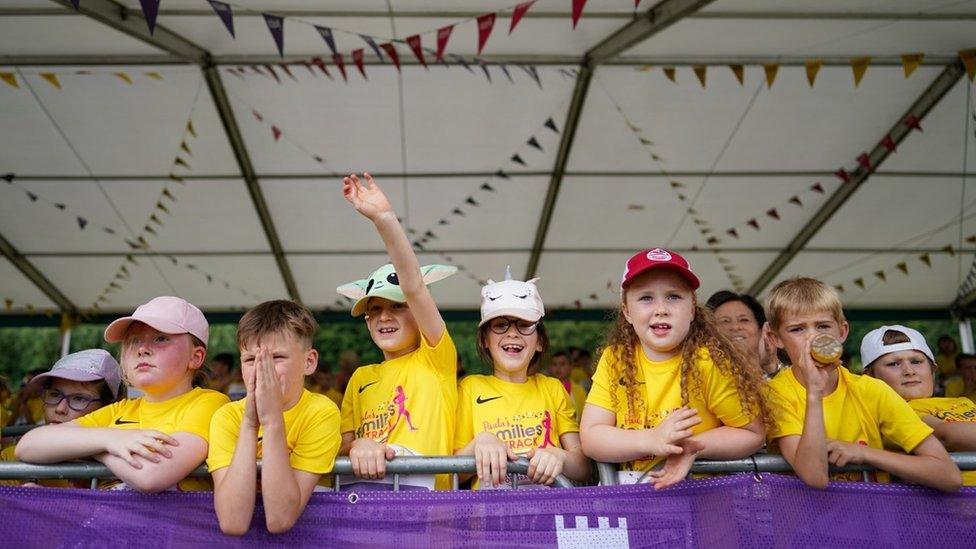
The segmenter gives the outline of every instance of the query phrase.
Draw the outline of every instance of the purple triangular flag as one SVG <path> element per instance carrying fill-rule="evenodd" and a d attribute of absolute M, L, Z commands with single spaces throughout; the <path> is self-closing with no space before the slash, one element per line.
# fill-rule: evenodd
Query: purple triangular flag
<path fill-rule="evenodd" d="M 512 156 L 510 160 L 513 162 L 517 163 L 524 166 L 528 166 L 527 165 L 520 155 L 516 153 Z"/>
<path fill-rule="evenodd" d="M 379 47 L 375 41 L 371 36 L 360 34 L 359 36 L 367 43 L 381 61 L 384 59 L 383 55 Z"/>
<path fill-rule="evenodd" d="M 12 173 L 5 173 L 1 178 L 5 181 L 9 183 L 12 183 L 15 177 L 16 176 Z"/>
<path fill-rule="evenodd" d="M 540 78 L 537 70 L 535 66 L 526 66 L 522 65 L 521 68 L 528 73 L 530 77 L 536 82 L 540 89 L 542 89 L 541 79 Z"/>
<path fill-rule="evenodd" d="M 264 18 L 278 49 L 280 57 L 283 57 L 284 36 L 283 32 L 284 18 L 267 13 L 263 13 Z"/>
<path fill-rule="evenodd" d="M 453 58 L 467 70 L 472 73 L 474 72 L 473 70 L 466 61 L 463 57 L 453 54 L 451 54 L 452 59 Z"/>
<path fill-rule="evenodd" d="M 73 6 L 76 11 L 80 8 L 79 7 L 80 0 L 71 0 Z"/>
<path fill-rule="evenodd" d="M 539 151 L 543 151 L 543 149 L 537 139 L 533 136 L 527 142 L 528 145 L 533 147 L 539 150 Z"/>
<path fill-rule="evenodd" d="M 560 132 L 559 131 L 555 123 L 551 117 L 546 120 L 545 125 L 545 126 L 553 131 L 558 134 Z"/>
<path fill-rule="evenodd" d="M 336 47 L 332 31 L 330 28 L 316 25 L 315 27 L 324 40 L 334 56 L 337 52 Z"/>
<path fill-rule="evenodd" d="M 85 218 L 78 216 L 77 217 L 77 221 L 79 226 L 81 230 L 84 230 L 88 223 L 88 222 Z"/>
<path fill-rule="evenodd" d="M 499 64 L 499 67 L 505 75 L 510 82 L 514 83 L 514 81 L 511 76 L 505 64 Z"/>
<path fill-rule="evenodd" d="M 491 76 L 487 65 L 484 61 L 480 59 L 476 59 L 477 62 L 480 66 L 484 72 L 485 75 L 489 83 L 491 83 Z"/>
<path fill-rule="evenodd" d="M 233 22 L 232 8 L 229 4 L 215 0 L 208 0 L 208 1 L 215 12 L 222 21 L 225 26 L 232 37 L 236 39 Z"/>
<path fill-rule="evenodd" d="M 38 195 L 35 194 L 29 191 L 25 191 L 28 197 L 32 202 L 36 202 L 38 199 Z"/>
<path fill-rule="evenodd" d="M 139 0 L 142 7 L 143 14 L 147 22 L 150 34 L 154 33 L 160 0 Z"/>

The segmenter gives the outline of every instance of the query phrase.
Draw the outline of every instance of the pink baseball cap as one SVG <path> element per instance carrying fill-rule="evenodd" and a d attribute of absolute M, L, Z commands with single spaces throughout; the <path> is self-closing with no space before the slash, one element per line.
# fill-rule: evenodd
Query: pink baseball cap
<path fill-rule="evenodd" d="M 109 387 L 114 397 L 118 397 L 119 390 L 121 385 L 121 370 L 119 364 L 107 351 L 100 349 L 88 349 L 64 356 L 56 362 L 50 371 L 34 376 L 29 383 L 34 384 L 45 378 L 57 378 L 81 382 L 88 382 L 104 380 Z"/>
<path fill-rule="evenodd" d="M 168 334 L 179 334 L 188 333 L 196 337 L 207 347 L 208 342 L 209 326 L 204 314 L 195 306 L 181 298 L 170 296 L 160 296 L 138 307 L 132 315 L 115 320 L 105 329 L 104 338 L 107 342 L 121 342 L 126 331 L 132 322 L 142 322 L 161 332 Z"/>
<path fill-rule="evenodd" d="M 700 285 L 700 280 L 693 272 L 687 260 L 678 254 L 662 248 L 655 248 L 648 250 L 642 250 L 630 258 L 627 262 L 621 283 L 621 289 L 626 288 L 632 280 L 641 274 L 651 269 L 666 268 L 676 271 L 688 282 L 692 290 L 696 290 Z"/>

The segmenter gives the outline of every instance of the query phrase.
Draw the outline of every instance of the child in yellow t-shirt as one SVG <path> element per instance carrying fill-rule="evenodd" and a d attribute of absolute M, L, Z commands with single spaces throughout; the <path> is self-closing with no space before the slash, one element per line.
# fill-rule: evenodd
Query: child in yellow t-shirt
<path fill-rule="evenodd" d="M 227 534 L 242 535 L 248 531 L 253 515 L 258 485 L 255 457 L 262 460 L 260 488 L 267 529 L 274 534 L 288 531 L 301 515 L 321 475 L 331 472 L 340 443 L 338 407 L 326 397 L 304 389 L 304 378 L 315 371 L 319 355 L 311 345 L 318 326 L 309 309 L 291 301 L 276 300 L 259 304 L 244 315 L 238 325 L 237 340 L 247 395 L 245 399 L 224 405 L 215 413 L 210 426 L 210 447 L 207 462 L 214 481 L 215 508 L 221 530 Z"/>
<path fill-rule="evenodd" d="M 962 452 L 976 451 L 976 403 L 966 398 L 946 398 L 934 397 L 934 379 L 937 367 L 933 354 L 921 333 L 913 329 L 898 325 L 881 327 L 866 334 L 861 342 L 861 356 L 867 374 L 883 381 L 902 397 L 923 421 L 933 429 L 936 436 L 949 451 Z M 976 471 L 963 471 L 962 476 L 964 485 L 976 487 Z"/>
<path fill-rule="evenodd" d="M 454 442 L 455 454 L 474 456 L 477 470 L 473 488 L 495 487 L 504 488 L 511 485 L 506 479 L 506 463 L 523 455 L 530 460 L 527 475 L 516 478 L 515 483 L 550 484 L 562 473 L 572 480 L 583 481 L 589 476 L 589 463 L 582 451 L 573 407 L 561 382 L 548 376 L 528 373 L 537 367 L 549 343 L 543 322 L 544 306 L 533 279 L 527 282 L 512 280 L 510 269 L 505 280 L 497 283 L 490 281 L 482 290 L 481 320 L 478 331 L 477 348 L 483 359 L 492 364 L 493 375 L 468 375 L 460 382 L 457 427 Z"/>
<path fill-rule="evenodd" d="M 359 481 L 383 481 L 386 471 L 386 462 L 398 455 L 452 455 L 457 395 L 457 355 L 455 346 L 427 286 L 456 272 L 456 268 L 436 265 L 421 267 L 389 201 L 369 174 L 364 174 L 365 186 L 355 174 L 344 178 L 343 194 L 356 210 L 373 223 L 386 245 L 392 264 L 380 268 L 369 277 L 337 288 L 338 293 L 357 300 L 352 308 L 352 315 L 366 314 L 366 322 L 371 338 L 384 354 L 384 363 L 358 367 L 348 382 L 341 409 L 342 455 L 348 454 L 355 475 Z M 400 486 L 451 488 L 449 475 L 400 478 Z"/>
<path fill-rule="evenodd" d="M 639 252 L 628 260 L 622 281 L 620 311 L 597 367 L 581 423 L 582 444 L 586 455 L 602 462 L 622 463 L 621 482 L 630 483 L 649 477 L 656 489 L 674 485 L 686 477 L 697 455 L 709 459 L 734 459 L 746 457 L 762 447 L 768 418 L 761 389 L 763 382 L 757 369 L 749 367 L 741 352 L 719 333 L 708 312 L 698 306 L 695 291 L 701 283 L 684 258 L 671 251 L 658 248 Z M 651 469 L 663 461 L 663 469 Z"/>
<path fill-rule="evenodd" d="M 58 360 L 49 371 L 33 377 L 30 382 L 32 389 L 38 390 L 43 404 L 42 414 L 45 424 L 49 425 L 69 422 L 114 402 L 124 397 L 119 364 L 108 352 L 101 349 L 89 349 L 67 355 Z M 49 487 L 88 487 L 89 481 L 85 479 L 74 481 L 66 479 L 40 479 L 35 483 L 31 482 L 25 485 Z M 0 451 L 0 461 L 16 461 L 14 445 Z M 9 480 L 0 480 L 2 485 L 19 485 L 21 481 Z"/>
<path fill-rule="evenodd" d="M 203 380 L 196 376 L 205 361 L 209 329 L 207 321 L 199 309 L 179 297 L 162 296 L 142 305 L 130 316 L 118 319 L 108 326 L 104 335 L 106 342 L 122 342 L 120 361 L 125 381 L 144 393 L 143 397 L 118 401 L 68 423 L 40 427 L 25 434 L 17 446 L 16 455 L 23 462 L 50 463 L 91 457 L 104 463 L 125 486 L 144 492 L 156 492 L 168 489 L 201 490 L 210 488 L 209 479 L 187 478 L 207 457 L 210 421 L 214 412 L 229 400 L 224 394 L 198 387 Z"/>
<path fill-rule="evenodd" d="M 811 487 L 826 488 L 829 479 L 854 479 L 858 476 L 830 476 L 829 465 L 866 464 L 908 481 L 947 491 L 957 490 L 961 483 L 960 472 L 932 432 L 894 391 L 880 380 L 850 373 L 839 361 L 829 364 L 816 363 L 811 356 L 811 342 L 818 335 L 827 334 L 842 342 L 847 337 L 849 329 L 836 290 L 820 281 L 810 278 L 794 278 L 778 283 L 767 296 L 766 311 L 768 316 L 767 329 L 774 344 L 787 352 L 793 366 L 769 381 L 770 403 L 776 420 L 768 436 L 804 482 Z M 884 450 L 885 443 L 902 449 L 910 455 Z"/>
<path fill-rule="evenodd" d="M 571 378 L 572 365 L 568 353 L 564 351 L 557 351 L 551 355 L 548 367 L 548 374 L 561 382 L 564 388 L 569 395 L 575 411 L 577 420 L 581 417 L 583 408 L 585 404 L 587 396 L 586 390 L 578 383 Z"/>

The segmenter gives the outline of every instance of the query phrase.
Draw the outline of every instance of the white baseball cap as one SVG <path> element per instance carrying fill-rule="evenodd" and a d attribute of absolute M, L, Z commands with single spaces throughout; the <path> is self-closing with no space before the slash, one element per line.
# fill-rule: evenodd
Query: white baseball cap
<path fill-rule="evenodd" d="M 866 367 L 885 354 L 902 351 L 913 350 L 923 352 L 934 364 L 935 358 L 921 333 L 916 330 L 900 325 L 892 326 L 882 326 L 866 334 L 862 340 L 860 351 L 862 364 Z M 886 331 L 893 331 L 901 333 L 909 338 L 909 342 L 886 345 L 882 342 Z"/>
<path fill-rule="evenodd" d="M 497 282 L 488 279 L 488 284 L 482 288 L 481 320 L 479 326 L 495 318 L 509 316 L 532 322 L 538 322 L 545 314 L 543 302 L 535 284 L 537 278 L 527 281 L 520 281 L 511 279 L 511 270 L 508 266 L 505 280 Z"/>

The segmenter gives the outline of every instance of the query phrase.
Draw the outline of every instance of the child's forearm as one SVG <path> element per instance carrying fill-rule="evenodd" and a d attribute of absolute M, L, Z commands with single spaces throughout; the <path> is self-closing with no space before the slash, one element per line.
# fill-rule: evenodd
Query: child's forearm
<path fill-rule="evenodd" d="M 807 485 L 818 488 L 826 488 L 829 478 L 829 466 L 826 445 L 826 435 L 823 417 L 822 398 L 815 396 L 808 396 L 803 430 L 791 464 L 796 473 Z"/>
<path fill-rule="evenodd" d="M 570 479 L 579 482 L 583 482 L 590 478 L 590 461 L 583 453 L 582 448 L 575 448 L 577 449 L 567 451 L 567 456 L 563 466 L 563 474 Z"/>
<path fill-rule="evenodd" d="M 704 448 L 697 456 L 703 459 L 728 460 L 745 458 L 757 452 L 762 446 L 764 442 L 764 434 L 761 422 L 755 421 L 741 428 L 722 426 L 708 430 L 694 436 L 690 439 L 704 443 Z"/>
<path fill-rule="evenodd" d="M 215 474 L 214 500 L 216 512 L 221 530 L 226 534 L 243 535 L 248 531 L 253 515 L 256 498 L 257 469 L 256 465 L 257 445 L 257 430 L 242 424 L 230 465 L 219 476 L 219 483 Z"/>
<path fill-rule="evenodd" d="M 948 456 L 944 458 L 928 455 L 907 455 L 874 448 L 865 448 L 865 460 L 867 464 L 895 475 L 906 481 L 944 491 L 957 491 L 961 485 L 961 476 L 958 469 Z"/>
<path fill-rule="evenodd" d="M 407 298 L 418 296 L 427 291 L 420 274 L 420 266 L 411 244 L 394 212 L 388 212 L 373 220 L 374 224 L 383 240 L 392 263 L 397 274 L 400 287 Z"/>
<path fill-rule="evenodd" d="M 651 453 L 647 447 L 647 429 L 635 430 L 623 429 L 609 425 L 593 425 L 581 432 L 582 447 L 585 455 L 597 461 L 612 463 L 621 463 L 651 457 Z"/>
<path fill-rule="evenodd" d="M 925 421 L 934 429 L 936 437 L 940 440 L 948 451 L 953 452 L 961 452 L 976 451 L 976 423 L 966 422 L 945 422 L 937 419 L 933 422 Z"/>
<path fill-rule="evenodd" d="M 206 458 L 208 443 L 198 435 L 185 432 L 171 434 L 180 444 L 171 449 L 171 458 L 162 457 L 157 463 L 138 456 L 133 457 L 140 463 L 141 468 L 135 468 L 126 460 L 106 452 L 94 457 L 104 464 L 121 480 L 134 489 L 142 492 L 151 493 L 166 490 L 183 480 L 195 470 Z"/>
<path fill-rule="evenodd" d="M 278 421 L 264 425 L 262 448 L 262 499 L 264 506 L 267 529 L 272 533 L 280 533 L 289 530 L 294 524 L 303 511 L 302 495 L 289 460 L 285 439 L 284 421 Z"/>
<path fill-rule="evenodd" d="M 111 434 L 112 429 L 104 428 L 88 428 L 72 425 L 48 425 L 33 429 L 25 434 L 20 440 L 14 453 L 18 460 L 34 463 L 53 463 L 90 457 L 106 452 L 106 436 Z"/>

